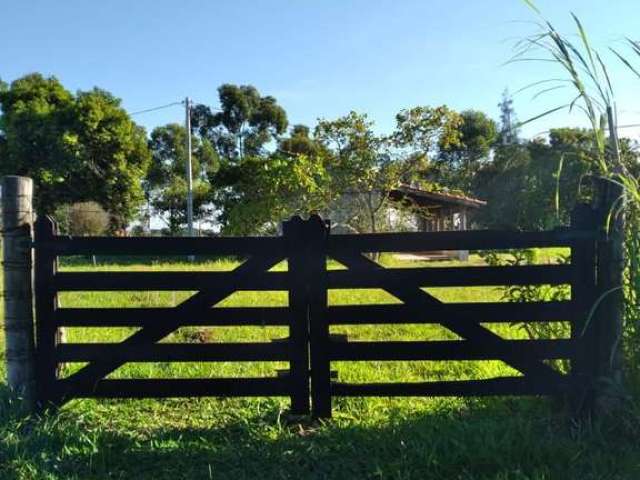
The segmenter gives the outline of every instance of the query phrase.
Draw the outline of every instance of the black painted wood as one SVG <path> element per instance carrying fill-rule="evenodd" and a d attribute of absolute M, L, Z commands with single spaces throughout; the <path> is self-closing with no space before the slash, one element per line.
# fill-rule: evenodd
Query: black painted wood
<path fill-rule="evenodd" d="M 284 361 L 289 359 L 289 348 L 287 343 L 250 343 L 212 343 L 198 344 L 176 343 L 138 344 L 134 345 L 121 343 L 68 343 L 57 346 L 55 355 L 59 362 L 93 362 L 108 358 L 112 361 L 123 362 L 209 362 L 232 361 Z"/>
<path fill-rule="evenodd" d="M 326 251 L 326 243 L 329 236 L 329 228 L 319 216 L 313 215 L 307 223 L 305 236 L 308 249 L 305 265 L 311 280 L 309 295 L 310 353 L 311 363 L 311 377 L 312 415 L 316 418 L 330 418 L 332 412 L 330 387 L 331 377 L 329 350 L 330 335 L 326 311 L 328 302 L 327 286 Z"/>
<path fill-rule="evenodd" d="M 288 270 L 287 274 L 290 323 L 289 333 L 291 350 L 290 357 L 289 376 L 292 384 L 291 409 L 292 414 L 310 414 L 310 401 L 309 340 L 308 306 L 309 302 L 309 282 L 308 273 L 305 268 L 306 243 L 304 237 L 304 230 L 305 222 L 297 216 L 282 224 L 288 263 Z"/>
<path fill-rule="evenodd" d="M 572 297 L 576 306 L 576 313 L 571 326 L 571 336 L 576 342 L 578 346 L 572 359 L 571 372 L 576 379 L 571 397 L 573 409 L 579 413 L 590 411 L 593 406 L 593 388 L 597 374 L 596 362 L 599 339 L 597 330 L 589 317 L 592 308 L 598 296 L 597 291 L 597 280 L 596 276 L 597 266 L 596 241 L 588 239 L 574 241 L 571 261 L 573 273 L 572 290 Z M 598 225 L 598 215 L 588 204 L 577 204 L 573 211 L 571 220 L 574 227 L 597 229 Z"/>
<path fill-rule="evenodd" d="M 230 282 L 231 286 L 214 290 L 203 291 L 194 295 L 174 308 L 183 315 L 192 315 L 209 309 L 213 305 L 221 301 L 235 291 L 233 284 L 256 273 L 264 272 L 281 261 L 282 257 L 278 256 L 252 257 L 233 270 L 233 276 Z M 68 378 L 83 383 L 95 383 L 127 362 L 107 358 L 103 358 L 89 364 L 73 374 Z M 146 327 L 133 334 L 121 343 L 127 345 L 147 345 L 156 343 L 171 333 L 180 326 L 177 322 L 165 322 L 160 325 Z"/>
<path fill-rule="evenodd" d="M 67 380 L 61 380 L 56 383 L 56 395 L 63 398 L 167 398 L 176 397 L 203 397 L 214 396 L 219 397 L 289 396 L 291 389 L 290 382 L 287 377 L 265 378 L 219 378 L 197 379 L 115 379 L 101 380 L 93 384 Z"/>
<path fill-rule="evenodd" d="M 409 324 L 440 323 L 443 318 L 448 319 L 453 322 L 473 322 L 477 323 L 479 318 L 483 322 L 492 323 L 533 322 L 572 321 L 576 312 L 576 307 L 572 301 L 554 301 L 549 302 L 514 303 L 506 302 L 445 303 L 438 305 L 433 305 L 426 309 L 404 304 L 360 305 L 330 306 L 327 310 L 328 321 L 332 325 L 385 324 Z"/>
<path fill-rule="evenodd" d="M 364 252 L 400 252 L 442 250 L 492 250 L 522 248 L 571 246 L 574 240 L 581 239 L 595 239 L 600 237 L 599 232 L 592 230 L 565 229 L 537 232 L 502 231 L 482 230 L 474 231 L 418 232 L 330 235 L 327 244 L 328 253 L 331 257 L 335 253 L 355 251 Z"/>
<path fill-rule="evenodd" d="M 292 413 L 305 414 L 311 410 L 314 417 L 331 417 L 331 396 L 523 395 L 556 394 L 584 385 L 584 377 L 589 375 L 589 345 L 598 343 L 585 321 L 587 303 L 594 287 L 596 241 L 601 237 L 593 225 L 574 223 L 573 228 L 544 232 L 444 232 L 329 236 L 327 225 L 316 215 L 306 221 L 296 217 L 283 225 L 284 236 L 265 238 L 80 238 L 56 237 L 50 224 L 36 234 L 36 276 L 38 341 L 40 397 L 46 401 L 83 397 L 261 396 L 268 395 L 290 396 Z M 518 377 L 448 382 L 352 384 L 332 381 L 331 360 L 352 361 L 484 360 L 500 359 L 526 375 Z M 385 269 L 360 253 L 368 251 L 409 251 L 522 248 L 569 245 L 573 252 L 572 265 L 548 265 L 517 267 L 478 267 Z M 55 272 L 56 255 L 75 254 L 165 254 L 250 255 L 249 260 L 231 272 Z M 126 362 L 154 362 L 158 361 L 289 361 L 288 374 L 270 378 L 167 379 L 103 379 Z M 571 301 L 524 303 L 443 303 L 420 287 L 534 284 L 572 284 Z M 176 308 L 55 308 L 55 290 L 199 290 Z M 368 324 L 439 323 L 464 340 L 412 342 L 349 342 L 329 334 L 329 325 Z M 157 343 L 176 329 L 188 325 L 213 326 L 272 325 L 289 326 L 289 335 L 284 341 L 264 343 L 235 343 L 187 344 Z M 572 338 L 559 340 L 505 340 L 484 327 L 481 323 L 572 321 Z M 119 344 L 54 344 L 57 326 L 89 327 L 110 326 L 142 328 Z M 382 288 L 404 303 L 389 305 L 327 306 L 328 288 Z M 289 307 L 211 308 L 237 290 L 288 290 Z M 54 378 L 57 362 L 91 362 L 64 380 Z M 569 377 L 554 371 L 543 359 L 571 358 L 574 369 Z M 347 266 L 348 270 L 326 271 L 327 254 Z M 290 265 L 287 272 L 267 272 L 285 257 Z"/>
<path fill-rule="evenodd" d="M 363 269 L 335 270 L 328 271 L 328 288 L 382 288 L 398 286 L 409 284 L 425 287 L 513 285 L 568 284 L 571 280 L 571 265 L 531 265 L 533 266 L 493 267 L 437 267 L 415 268 L 390 268 L 374 270 L 367 267 Z"/>
<path fill-rule="evenodd" d="M 502 377 L 483 380 L 467 380 L 412 383 L 373 383 L 359 384 L 336 382 L 332 383 L 331 388 L 332 395 L 349 397 L 358 396 L 390 397 L 435 396 L 491 396 L 495 395 L 508 396 L 533 395 L 554 395 L 565 393 L 571 387 L 571 382 L 563 376 L 553 382 L 542 382 L 533 380 L 527 377 Z"/>
<path fill-rule="evenodd" d="M 54 288 L 59 291 L 189 291 L 232 287 L 236 290 L 286 290 L 288 287 L 287 272 L 256 272 L 252 275 L 240 279 L 232 272 L 183 272 L 171 272 L 167 271 L 157 272 L 141 272 L 101 271 L 99 272 L 60 272 L 55 275 L 53 281 Z"/>
<path fill-rule="evenodd" d="M 414 360 L 499 360 L 513 352 L 518 352 L 532 359 L 554 359 L 569 358 L 574 354 L 575 346 L 573 341 L 565 339 L 555 340 L 502 340 L 497 346 L 468 340 L 456 341 L 450 341 L 444 340 L 423 342 L 419 341 L 330 342 L 329 347 L 330 356 L 331 360 L 354 361 L 391 361 Z"/>
<path fill-rule="evenodd" d="M 450 318 L 444 318 L 439 323 L 443 326 L 462 338 L 482 344 L 490 348 L 500 349 L 503 339 L 480 324 L 483 320 L 479 318 L 476 323 L 466 322 L 455 322 Z M 560 374 L 552 368 L 544 363 L 528 356 L 523 351 L 504 351 L 500 359 L 514 368 L 527 375 L 554 381 Z M 410 285 L 399 285 L 392 287 L 385 287 L 385 291 L 407 304 L 426 311 L 433 306 L 439 306 L 443 303 L 417 286 Z M 363 269 L 368 268 L 373 272 L 384 268 L 380 265 L 356 252 L 348 253 L 334 253 L 332 257 L 349 268 Z"/>
<path fill-rule="evenodd" d="M 59 236 L 36 241 L 37 248 L 43 247 L 58 255 L 191 255 L 284 255 L 284 245 L 282 237 L 112 237 L 82 237 Z"/>
<path fill-rule="evenodd" d="M 186 314 L 174 308 L 158 308 L 59 308 L 54 314 L 56 325 L 71 327 L 151 327 L 160 325 L 167 322 L 177 327 L 188 326 L 288 326 L 290 322 L 289 307 L 224 307 L 204 309 L 190 314 Z"/>
<path fill-rule="evenodd" d="M 52 280 L 56 272 L 56 257 L 48 248 L 38 248 L 35 253 L 35 273 L 34 277 L 36 333 L 36 367 L 37 401 L 41 408 L 55 401 L 54 390 L 57 374 L 57 364 L 55 354 L 57 328 L 54 315 L 57 304 L 56 293 L 52 286 Z M 35 222 L 34 231 L 35 241 L 47 241 L 54 237 L 56 232 L 56 225 L 50 217 L 42 216 Z"/>

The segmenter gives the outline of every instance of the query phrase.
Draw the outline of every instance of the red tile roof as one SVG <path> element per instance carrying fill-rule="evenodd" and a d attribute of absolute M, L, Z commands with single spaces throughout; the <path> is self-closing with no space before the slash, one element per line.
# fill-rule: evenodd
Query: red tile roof
<path fill-rule="evenodd" d="M 436 202 L 454 205 L 459 205 L 474 208 L 478 208 L 486 205 L 488 203 L 482 200 L 462 195 L 445 192 L 435 192 L 412 187 L 408 185 L 400 185 L 399 187 L 391 191 L 391 195 L 397 197 L 405 196 L 412 197 L 417 199 L 432 200 Z"/>

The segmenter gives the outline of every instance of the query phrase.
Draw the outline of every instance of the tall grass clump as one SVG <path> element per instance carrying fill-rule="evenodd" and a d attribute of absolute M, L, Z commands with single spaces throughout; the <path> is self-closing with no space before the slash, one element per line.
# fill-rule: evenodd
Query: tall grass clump
<path fill-rule="evenodd" d="M 539 94 L 564 89 L 572 92 L 565 103 L 542 113 L 522 123 L 527 123 L 563 109 L 582 112 L 588 121 L 592 139 L 590 178 L 606 185 L 614 194 L 602 226 L 609 235 L 623 235 L 624 245 L 624 279 L 621 285 L 606 295 L 624 295 L 624 323 L 621 343 L 630 387 L 640 390 L 640 313 L 637 308 L 640 295 L 640 188 L 637 176 L 637 167 L 622 154 L 617 132 L 617 115 L 613 81 L 603 57 L 591 44 L 586 30 L 576 15 L 571 13 L 577 35 L 567 36 L 557 30 L 553 24 L 544 17 L 531 0 L 523 0 L 537 15 L 538 32 L 518 42 L 512 62 L 529 61 L 555 65 L 560 72 L 559 76 L 531 84 L 524 88 L 540 88 Z M 640 69 L 634 66 L 635 59 L 629 59 L 623 53 L 609 49 L 634 74 L 640 79 Z M 640 57 L 640 42 L 628 40 L 633 55 Z"/>
<path fill-rule="evenodd" d="M 570 299 L 570 287 L 566 285 L 546 285 L 512 285 L 501 287 L 501 299 L 508 302 L 522 303 L 531 302 L 562 301 Z M 532 248 L 528 249 L 514 249 L 503 251 L 484 251 L 479 253 L 480 257 L 490 266 L 526 266 L 539 264 L 540 249 Z M 529 339 L 549 339 L 566 338 L 571 334 L 567 322 L 525 322 L 515 324 L 524 330 Z M 561 255 L 548 259 L 554 263 L 567 264 L 570 260 L 569 255 Z M 562 371 L 569 371 L 566 361 L 553 362 L 560 366 Z"/>
<path fill-rule="evenodd" d="M 635 375 L 635 386 L 640 392 L 640 226 L 640 191 L 637 177 L 628 174 L 622 181 L 625 189 L 632 198 L 626 207 L 627 223 L 627 229 L 625 239 L 625 246 L 627 253 L 627 268 L 625 274 L 625 316 L 627 327 L 625 331 L 626 338 L 625 347 L 628 353 L 628 357 L 633 360 L 633 371 Z M 631 60 L 616 50 L 610 49 L 640 81 L 640 42 L 627 38 L 627 43 L 631 51 Z"/>

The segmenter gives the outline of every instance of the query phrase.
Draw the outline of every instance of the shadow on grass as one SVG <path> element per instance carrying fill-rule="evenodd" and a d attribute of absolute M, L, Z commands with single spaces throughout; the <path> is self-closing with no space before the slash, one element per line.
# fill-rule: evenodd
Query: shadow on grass
<path fill-rule="evenodd" d="M 492 399 L 467 401 L 429 401 L 429 409 L 409 408 L 401 402 L 389 401 L 380 403 L 382 410 L 369 408 L 364 400 L 340 401 L 333 421 L 316 424 L 284 424 L 280 414 L 281 403 L 270 400 L 185 400 L 105 402 L 79 401 L 60 412 L 22 423 L 5 414 L 0 431 L 0 478 L 95 478 L 176 479 L 181 478 L 246 479 L 343 479 L 376 478 L 418 479 L 429 478 L 456 479 L 632 479 L 640 476 L 637 439 L 625 438 L 620 432 L 591 429 L 585 431 L 578 425 L 572 425 L 561 414 L 551 414 L 545 401 Z"/>

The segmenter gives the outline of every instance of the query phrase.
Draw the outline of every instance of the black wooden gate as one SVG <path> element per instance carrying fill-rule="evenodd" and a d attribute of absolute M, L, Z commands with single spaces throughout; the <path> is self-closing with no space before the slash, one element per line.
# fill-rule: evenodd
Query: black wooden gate
<path fill-rule="evenodd" d="M 347 235 L 330 235 L 328 226 L 316 215 L 305 221 L 297 217 L 283 224 L 282 237 L 205 238 L 139 238 L 69 237 L 56 235 L 54 223 L 44 217 L 36 223 L 36 311 L 39 397 L 42 404 L 84 397 L 267 396 L 289 396 L 293 413 L 330 417 L 332 396 L 440 396 L 585 394 L 594 378 L 589 352 L 596 341 L 596 328 L 585 320 L 596 295 L 596 249 L 598 234 L 591 223 L 545 232 L 486 231 Z M 460 380 L 439 382 L 354 384 L 331 379 L 332 361 L 395 360 L 494 360 L 501 360 L 521 373 L 517 376 L 484 380 Z M 408 268 L 384 268 L 364 253 L 442 250 L 497 250 L 536 247 L 570 247 L 572 264 L 494 267 L 484 266 Z M 58 256 L 77 255 L 231 255 L 249 258 L 230 272 L 57 272 Z M 147 379 L 105 379 L 111 373 L 127 362 L 211 362 L 288 361 L 289 372 L 264 378 Z M 475 303 L 444 303 L 425 291 L 422 287 L 509 285 L 539 285 L 571 285 L 571 299 L 564 301 L 520 303 L 491 302 Z M 175 290 L 198 291 L 174 308 L 57 308 L 56 294 L 62 291 L 119 291 L 124 290 Z M 330 325 L 428 323 L 439 324 L 458 335 L 462 340 L 349 342 L 339 341 L 330 336 Z M 246 326 L 251 325 L 288 326 L 290 336 L 284 341 L 265 343 L 158 343 L 178 328 L 186 326 Z M 540 340 L 506 340 L 484 327 L 483 322 L 521 322 L 571 321 L 573 335 L 568 339 Z M 141 329 L 120 343 L 56 343 L 57 328 L 62 327 L 137 327 Z M 288 307 L 210 308 L 239 290 L 286 290 L 289 298 Z M 327 305 L 328 289 L 380 288 L 400 300 L 402 304 L 337 306 Z M 56 378 L 57 365 L 66 362 L 89 362 L 67 378 Z M 570 359 L 571 372 L 564 375 L 550 366 L 548 359 Z M 341 270 L 327 270 L 327 259 L 334 259 L 348 268 Z M 288 262 L 288 271 L 268 271 L 285 258 Z"/>

